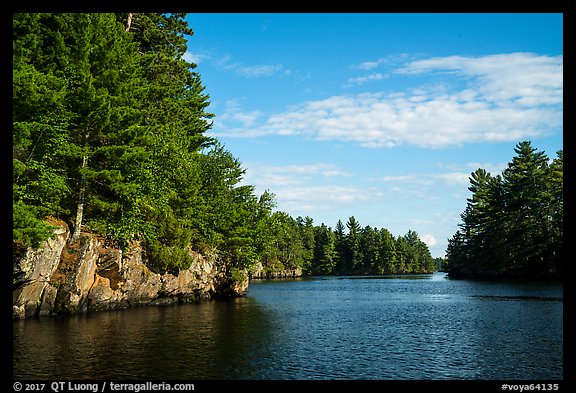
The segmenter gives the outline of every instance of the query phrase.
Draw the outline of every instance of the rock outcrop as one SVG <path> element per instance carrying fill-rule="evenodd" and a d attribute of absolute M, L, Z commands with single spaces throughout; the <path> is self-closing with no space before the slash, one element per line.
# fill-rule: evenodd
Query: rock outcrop
<path fill-rule="evenodd" d="M 261 262 L 257 262 L 252 268 L 249 274 L 251 279 L 265 279 L 288 278 L 293 278 L 302 276 L 303 274 L 302 268 L 286 268 L 280 264 L 269 266 L 264 266 Z"/>
<path fill-rule="evenodd" d="M 160 274 L 152 271 L 146 266 L 142 249 L 136 241 L 127 252 L 106 245 L 102 238 L 94 234 L 83 233 L 78 242 L 69 243 L 70 231 L 66 223 L 61 223 L 54 232 L 55 236 L 38 249 L 28 249 L 25 253 L 14 265 L 13 314 L 14 318 L 117 309 L 140 305 L 191 302 L 222 296 L 244 296 L 248 286 L 248 275 L 246 271 L 235 269 L 228 270 L 214 257 L 207 257 L 190 251 L 193 261 L 188 269 L 179 271 L 177 275 L 169 273 Z"/>

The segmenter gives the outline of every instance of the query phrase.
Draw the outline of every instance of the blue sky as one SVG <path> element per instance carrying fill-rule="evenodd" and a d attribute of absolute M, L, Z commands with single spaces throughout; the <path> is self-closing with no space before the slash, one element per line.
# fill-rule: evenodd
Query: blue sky
<path fill-rule="evenodd" d="M 195 34 L 189 41 L 186 59 L 194 62 L 210 97 L 210 111 L 216 115 L 210 134 L 217 137 L 242 163 L 246 171 L 244 182 L 255 186 L 258 195 L 267 189 L 276 195 L 277 208 L 294 216 L 311 216 L 317 225 L 324 223 L 333 228 L 340 218 L 344 223 L 352 215 L 363 225 L 389 229 L 396 237 L 414 229 L 429 246 L 434 257 L 444 257 L 447 241 L 456 231 L 469 194 L 467 189 L 469 173 L 481 167 L 497 175 L 514 156 L 514 145 L 526 139 L 552 159 L 563 146 L 563 14 L 493 14 L 295 13 L 220 14 L 198 13 L 186 17 Z"/>

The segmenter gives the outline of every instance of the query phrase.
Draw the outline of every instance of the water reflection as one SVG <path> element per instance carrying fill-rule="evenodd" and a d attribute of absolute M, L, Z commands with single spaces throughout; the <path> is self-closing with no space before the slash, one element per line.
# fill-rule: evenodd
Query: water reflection
<path fill-rule="evenodd" d="M 20 379 L 50 379 L 59 378 L 82 379 L 198 379 L 246 378 L 257 364 L 253 358 L 264 359 L 270 357 L 267 346 L 260 344 L 271 341 L 265 337 L 270 330 L 260 308 L 248 299 L 242 298 L 223 302 L 215 301 L 192 305 L 170 306 L 156 306 L 51 319 L 41 318 L 36 320 L 18 321 L 14 322 L 14 377 Z"/>
<path fill-rule="evenodd" d="M 59 318 L 43 318 L 14 322 L 14 377 L 18 379 L 187 379 L 490 379 L 561 379 L 563 371 L 562 285 L 555 284 L 478 282 L 446 279 L 445 275 L 434 275 L 415 279 L 392 277 L 381 279 L 354 277 L 328 277 L 252 282 L 246 298 L 207 302 L 194 305 L 156 306 Z"/>

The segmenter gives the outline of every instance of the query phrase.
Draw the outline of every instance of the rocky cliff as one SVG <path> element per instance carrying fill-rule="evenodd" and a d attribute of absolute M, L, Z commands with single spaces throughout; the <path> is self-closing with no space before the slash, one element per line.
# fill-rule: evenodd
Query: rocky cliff
<path fill-rule="evenodd" d="M 244 271 L 229 271 L 214 257 L 207 257 L 190 251 L 193 261 L 189 269 L 179 271 L 177 275 L 169 273 L 160 274 L 152 271 L 147 267 L 144 260 L 145 256 L 138 242 L 134 242 L 126 252 L 110 246 L 100 237 L 94 234 L 83 233 L 78 242 L 71 243 L 69 227 L 61 221 L 54 233 L 54 239 L 50 239 L 37 249 L 28 249 L 14 264 L 13 301 L 13 318 L 23 318 L 33 316 L 117 309 L 141 305 L 171 303 L 190 302 L 222 296 L 243 296 L 248 288 L 248 274 Z"/>

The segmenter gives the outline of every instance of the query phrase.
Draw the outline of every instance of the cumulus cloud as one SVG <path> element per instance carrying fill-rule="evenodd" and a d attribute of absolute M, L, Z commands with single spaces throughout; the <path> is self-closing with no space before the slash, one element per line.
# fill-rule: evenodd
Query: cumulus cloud
<path fill-rule="evenodd" d="M 428 246 L 431 247 L 437 244 L 437 239 L 431 234 L 422 234 L 424 235 L 419 235 L 420 239 Z"/>
<path fill-rule="evenodd" d="M 451 72 L 455 75 L 464 76 L 473 78 L 472 85 L 477 94 L 486 101 L 496 104 L 523 106 L 529 107 L 539 105 L 561 104 L 563 97 L 563 56 L 545 56 L 528 53 L 514 53 L 475 57 L 451 56 L 414 61 L 397 70 L 398 73 L 411 74 L 418 74 L 434 72 Z"/>
<path fill-rule="evenodd" d="M 449 73 L 452 79 L 458 79 L 461 85 L 458 89 L 452 84 L 435 83 L 400 92 L 374 92 L 351 95 L 338 95 L 289 107 L 285 112 L 272 115 L 248 130 L 241 127 L 218 130 L 219 134 L 231 136 L 298 135 L 319 140 L 349 141 L 371 148 L 389 148 L 401 145 L 410 145 L 427 148 L 438 148 L 468 143 L 512 141 L 522 139 L 528 139 L 557 132 L 562 126 L 563 56 L 542 56 L 526 53 L 509 54 L 478 57 L 455 56 L 412 61 L 395 70 L 396 75 L 424 75 L 434 78 L 435 74 Z"/>

